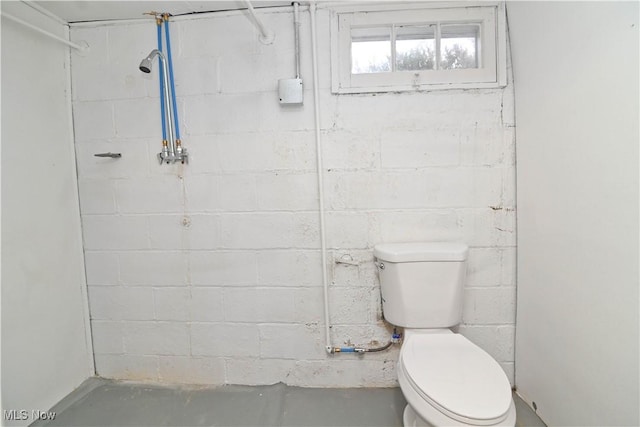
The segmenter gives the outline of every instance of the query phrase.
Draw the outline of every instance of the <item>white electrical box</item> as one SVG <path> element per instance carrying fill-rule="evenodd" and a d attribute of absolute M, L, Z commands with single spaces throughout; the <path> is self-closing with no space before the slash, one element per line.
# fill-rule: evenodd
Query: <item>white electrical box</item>
<path fill-rule="evenodd" d="M 282 79 L 278 80 L 278 88 L 279 100 L 280 104 L 303 104 L 303 88 L 302 79 L 296 78 L 291 79 Z"/>

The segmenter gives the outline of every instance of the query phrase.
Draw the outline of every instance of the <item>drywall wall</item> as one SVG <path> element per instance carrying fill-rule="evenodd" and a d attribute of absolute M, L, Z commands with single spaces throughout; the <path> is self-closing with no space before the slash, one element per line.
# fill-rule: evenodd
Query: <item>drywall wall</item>
<path fill-rule="evenodd" d="M 516 99 L 518 210 L 518 303 L 517 307 L 516 384 L 519 392 L 529 403 L 535 402 L 540 416 L 550 425 L 639 425 L 638 219 L 638 74 L 638 2 L 512 2 L 507 7 L 511 38 Z"/>
<path fill-rule="evenodd" d="M 76 145 L 86 261 L 97 372 L 106 377 L 172 382 L 266 384 L 280 381 L 301 386 L 386 386 L 396 384 L 397 349 L 377 354 L 327 356 L 324 349 L 323 302 L 313 110 L 309 18 L 305 8 L 301 14 L 302 77 L 305 85 L 305 105 L 280 107 L 277 94 L 277 79 L 293 77 L 295 70 L 292 8 L 260 9 L 261 20 L 277 33 L 274 44 L 264 46 L 244 12 L 230 12 L 179 18 L 171 24 L 174 65 L 183 144 L 190 152 L 190 165 L 158 165 L 155 155 L 162 149 L 157 72 L 147 75 L 137 70 L 141 60 L 156 46 L 156 27 L 153 19 L 140 23 L 81 24 L 72 26 L 72 40 L 90 42 L 90 55 L 73 57 L 72 67 Z M 318 11 L 321 122 L 324 154 L 332 334 L 334 345 L 374 345 L 389 340 L 391 328 L 381 320 L 379 287 L 372 256 L 374 244 L 391 241 L 460 240 L 471 245 L 462 332 L 492 354 L 513 379 L 515 300 L 515 186 L 512 84 L 503 89 L 339 96 L 330 93 L 329 11 Z M 122 152 L 121 159 L 99 159 L 94 152 Z M 335 264 L 343 256 L 352 264 Z"/>
<path fill-rule="evenodd" d="M 2 346 L 2 405 L 4 410 L 28 411 L 16 414 L 20 421 L 3 420 L 8 425 L 27 425 L 33 421 L 33 410 L 47 410 L 93 373 L 87 308 L 80 221 L 74 158 L 71 120 L 68 48 L 4 18 L 2 22 Z M 43 16 L 20 2 L 2 2 L 2 10 L 61 36 L 68 30 L 65 26 Z"/>

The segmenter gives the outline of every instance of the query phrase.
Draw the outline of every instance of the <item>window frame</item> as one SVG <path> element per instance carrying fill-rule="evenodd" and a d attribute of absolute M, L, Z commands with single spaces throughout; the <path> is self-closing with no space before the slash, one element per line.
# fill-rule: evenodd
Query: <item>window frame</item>
<path fill-rule="evenodd" d="M 506 23 L 504 2 L 465 3 L 401 4 L 364 4 L 330 8 L 331 18 L 331 73 L 333 93 L 356 93 L 422 91 L 449 89 L 493 88 L 506 86 Z M 436 24 L 438 36 L 441 25 L 481 24 L 480 35 L 480 52 L 476 52 L 481 67 L 464 69 L 397 71 L 356 74 L 352 74 L 351 45 L 351 28 L 388 27 L 406 25 L 429 25 Z M 390 42 L 394 51 L 395 47 L 395 30 L 391 31 Z"/>

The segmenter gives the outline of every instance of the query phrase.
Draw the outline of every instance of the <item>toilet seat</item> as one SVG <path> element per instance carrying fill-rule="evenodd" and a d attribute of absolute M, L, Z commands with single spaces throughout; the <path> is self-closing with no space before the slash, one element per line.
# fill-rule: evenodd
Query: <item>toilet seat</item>
<path fill-rule="evenodd" d="M 432 407 L 443 415 L 459 422 L 472 425 L 498 425 L 510 415 L 512 400 L 510 385 L 501 367 L 492 357 L 461 335 L 452 333 L 442 334 L 411 334 L 402 346 L 398 368 L 402 389 L 409 387 L 415 397 L 411 403 L 415 410 L 425 418 L 430 418 L 422 412 L 432 412 Z"/>

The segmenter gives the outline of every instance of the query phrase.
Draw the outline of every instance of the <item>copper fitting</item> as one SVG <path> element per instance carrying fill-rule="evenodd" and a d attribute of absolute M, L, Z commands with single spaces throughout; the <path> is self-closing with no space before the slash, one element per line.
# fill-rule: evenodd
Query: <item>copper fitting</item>
<path fill-rule="evenodd" d="M 163 140 L 162 143 L 163 147 L 167 147 L 168 146 L 168 142 L 167 140 Z"/>
<path fill-rule="evenodd" d="M 176 146 L 179 147 L 181 146 L 181 141 L 182 140 L 178 139 L 176 141 Z"/>

